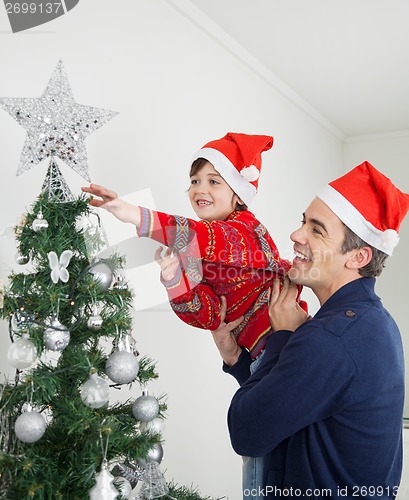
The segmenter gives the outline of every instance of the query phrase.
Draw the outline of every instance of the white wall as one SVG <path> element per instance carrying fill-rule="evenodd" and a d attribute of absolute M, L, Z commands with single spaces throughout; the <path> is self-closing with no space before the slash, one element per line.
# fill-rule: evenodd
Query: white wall
<path fill-rule="evenodd" d="M 79 103 L 119 111 L 120 115 L 87 139 L 91 177 L 94 181 L 111 187 L 123 195 L 148 189 L 156 209 L 193 216 L 185 192 L 188 185 L 188 168 L 191 156 L 203 143 L 232 131 L 271 134 L 276 138 L 274 149 L 266 153 L 259 195 L 252 209 L 270 230 L 284 256 L 290 257 L 289 232 L 299 225 L 301 214 L 318 189 L 350 167 L 367 158 L 407 189 L 407 175 L 403 170 L 406 148 L 390 161 L 397 146 L 376 141 L 346 144 L 344 155 L 342 142 L 287 100 L 229 52 L 162 0 L 122 0 L 113 11 L 112 2 L 89 0 L 81 3 L 67 15 L 30 33 L 10 34 L 6 19 L 0 18 L 0 50 L 2 69 L 0 95 L 12 97 L 37 97 L 41 95 L 59 59 L 63 60 L 76 99 Z M 168 479 L 174 478 L 177 483 L 198 486 L 203 495 L 227 496 L 232 500 L 240 498 L 241 461 L 231 449 L 226 426 L 226 410 L 237 384 L 220 370 L 220 360 L 208 333 L 195 330 L 183 324 L 171 313 L 158 284 L 158 269 L 152 264 L 142 282 L 133 268 L 129 271 L 136 294 L 135 333 L 140 351 L 156 360 L 160 378 L 149 389 L 152 394 L 167 394 L 169 410 L 165 431 L 165 458 L 162 464 Z M 26 132 L 9 116 L 0 110 L 2 173 L 0 205 L 0 234 L 16 222 L 25 209 L 39 194 L 46 171 L 45 163 L 18 177 L 14 176 Z M 20 271 L 14 261 L 15 246 L 13 240 L 3 235 L 0 245 L 0 278 L 6 279 L 11 268 Z M 400 289 L 386 297 L 402 326 L 405 294 L 400 269 L 391 269 L 389 275 L 401 280 Z M 6 323 L 0 324 L 0 364 L 2 372 L 12 374 L 4 355 L 9 344 Z M 78 193 L 84 180 L 63 166 L 62 171 L 74 192 Z M 111 237 L 118 240 L 119 227 L 106 221 Z M 150 296 L 155 307 L 140 309 L 141 299 Z M 316 309 L 316 301 L 306 291 L 312 310 Z M 403 245 L 395 253 L 403 256 Z M 139 395 L 137 386 L 132 393 Z"/>
<path fill-rule="evenodd" d="M 403 458 L 403 473 L 397 496 L 397 500 L 406 500 L 409 495 L 409 428 L 405 425 L 403 432 L 403 447 L 404 451 Z"/>
<path fill-rule="evenodd" d="M 405 132 L 380 136 L 355 137 L 350 139 L 346 142 L 344 151 L 345 157 L 345 165 L 348 170 L 362 162 L 367 160 L 389 177 L 402 191 L 409 192 L 409 131 Z M 385 306 L 396 320 L 400 329 L 406 353 L 409 353 L 409 319 L 407 313 L 407 299 L 408 295 L 407 286 L 409 275 L 407 263 L 407 257 L 409 253 L 409 218 L 405 219 L 400 229 L 400 241 L 393 254 L 387 261 L 385 269 L 377 282 L 377 292 L 381 297 Z M 405 417 L 409 417 L 409 383 L 406 383 L 406 395 Z M 409 376 L 409 363 L 406 363 L 406 380 Z"/>

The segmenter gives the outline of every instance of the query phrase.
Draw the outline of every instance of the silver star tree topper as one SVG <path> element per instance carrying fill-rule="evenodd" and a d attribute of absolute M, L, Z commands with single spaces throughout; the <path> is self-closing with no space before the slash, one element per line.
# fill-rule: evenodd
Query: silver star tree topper
<path fill-rule="evenodd" d="M 86 146 L 84 142 L 87 136 L 102 126 L 117 114 L 117 112 L 92 107 L 79 104 L 74 100 L 69 82 L 61 61 L 60 60 L 42 96 L 38 98 L 0 98 L 0 105 L 21 125 L 27 130 L 27 134 L 20 161 L 17 171 L 17 175 L 24 173 L 34 165 L 38 164 L 47 158 L 58 157 L 81 176 L 90 181 L 88 170 Z"/>

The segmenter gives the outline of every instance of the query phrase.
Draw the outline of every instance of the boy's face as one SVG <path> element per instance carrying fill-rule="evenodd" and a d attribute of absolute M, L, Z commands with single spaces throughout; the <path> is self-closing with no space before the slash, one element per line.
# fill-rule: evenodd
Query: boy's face
<path fill-rule="evenodd" d="M 196 174 L 191 177 L 191 184 L 189 190 L 189 199 L 196 214 L 200 219 L 208 221 L 217 220 L 223 220 L 235 210 L 237 205 L 241 201 L 226 182 L 214 168 L 210 162 L 206 162 L 200 170 Z"/>

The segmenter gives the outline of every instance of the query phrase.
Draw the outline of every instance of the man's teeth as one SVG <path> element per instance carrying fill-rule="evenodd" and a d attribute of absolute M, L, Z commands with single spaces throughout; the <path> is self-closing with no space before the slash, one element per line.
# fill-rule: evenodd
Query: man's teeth
<path fill-rule="evenodd" d="M 296 251 L 294 253 L 297 258 L 308 261 L 310 259 L 304 255 Z"/>

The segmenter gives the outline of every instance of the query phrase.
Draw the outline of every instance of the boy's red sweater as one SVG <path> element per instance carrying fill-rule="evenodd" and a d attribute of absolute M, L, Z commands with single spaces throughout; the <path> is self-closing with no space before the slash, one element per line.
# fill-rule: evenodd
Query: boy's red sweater
<path fill-rule="evenodd" d="M 149 237 L 177 251 L 181 260 L 181 270 L 172 281 L 163 282 L 167 290 L 172 308 L 179 318 L 190 325 L 203 329 L 214 330 L 220 325 L 220 295 L 226 296 L 227 307 L 226 322 L 232 321 L 243 315 L 244 320 L 233 332 L 239 345 L 247 348 L 254 359 L 264 347 L 266 334 L 271 330 L 268 314 L 268 291 L 272 284 L 272 279 L 286 274 L 291 266 L 290 262 L 280 258 L 277 247 L 266 229 L 250 211 L 235 211 L 224 220 L 206 221 L 202 220 L 198 221 L 184 217 L 171 215 L 140 207 L 141 223 L 138 233 L 139 237 Z M 297 299 L 302 307 L 307 311 L 307 303 L 299 300 L 300 288 Z"/>

